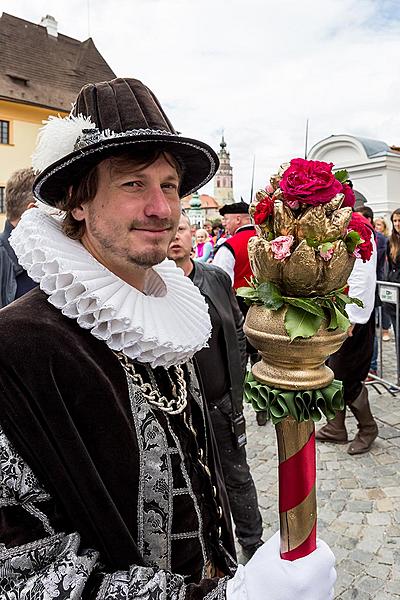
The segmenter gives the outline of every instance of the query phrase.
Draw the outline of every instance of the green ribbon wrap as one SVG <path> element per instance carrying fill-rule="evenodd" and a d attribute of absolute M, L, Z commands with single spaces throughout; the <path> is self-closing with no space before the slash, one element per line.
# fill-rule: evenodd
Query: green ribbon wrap
<path fill-rule="evenodd" d="M 341 381 L 335 380 L 328 386 L 322 389 L 293 391 L 273 388 L 259 382 L 255 378 L 250 370 L 245 378 L 244 391 L 244 399 L 253 406 L 255 412 L 264 411 L 268 413 L 268 417 L 274 425 L 278 423 L 290 415 L 299 422 L 311 419 L 315 422 L 319 422 L 323 414 L 328 421 L 335 417 L 336 412 L 344 408 L 343 386 Z"/>

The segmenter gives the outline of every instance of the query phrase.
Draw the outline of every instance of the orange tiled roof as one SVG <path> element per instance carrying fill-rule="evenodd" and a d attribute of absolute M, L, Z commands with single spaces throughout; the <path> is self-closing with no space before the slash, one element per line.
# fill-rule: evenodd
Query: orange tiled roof
<path fill-rule="evenodd" d="M 215 198 L 206 194 L 200 194 L 199 196 L 201 203 L 201 209 L 208 209 L 215 208 L 217 211 L 220 207 Z M 193 196 L 189 195 L 182 199 L 182 207 L 186 210 L 190 209 L 190 201 Z"/>

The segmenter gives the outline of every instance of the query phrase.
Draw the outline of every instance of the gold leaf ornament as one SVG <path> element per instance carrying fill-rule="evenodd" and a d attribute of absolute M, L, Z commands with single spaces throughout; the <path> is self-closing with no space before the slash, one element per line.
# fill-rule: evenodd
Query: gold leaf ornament
<path fill-rule="evenodd" d="M 274 205 L 274 211 L 273 216 L 274 226 L 274 237 L 292 235 L 295 239 L 296 244 L 296 237 L 297 221 L 291 209 L 286 206 L 281 200 L 275 198 Z"/>
<path fill-rule="evenodd" d="M 283 266 L 283 279 L 281 284 L 284 294 L 291 296 L 308 296 L 316 293 L 316 286 L 322 272 L 322 259 L 318 258 L 313 248 L 309 246 L 304 239 L 292 253 Z"/>
<path fill-rule="evenodd" d="M 259 283 L 263 283 L 269 281 L 280 285 L 282 278 L 282 263 L 274 258 L 270 243 L 262 237 L 253 236 L 248 243 L 248 250 L 250 265 L 253 273 Z"/>

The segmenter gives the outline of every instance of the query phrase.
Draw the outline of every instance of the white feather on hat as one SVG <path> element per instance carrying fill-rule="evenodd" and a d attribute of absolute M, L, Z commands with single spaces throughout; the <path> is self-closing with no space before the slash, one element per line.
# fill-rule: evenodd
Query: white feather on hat
<path fill-rule="evenodd" d="M 35 150 L 32 156 L 32 166 L 35 172 L 41 172 L 50 165 L 61 159 L 74 151 L 76 142 L 85 129 L 95 129 L 96 125 L 92 122 L 90 117 L 85 117 L 82 115 L 75 116 L 70 114 L 66 117 L 59 117 L 50 116 L 48 120 L 43 122 L 44 126 L 40 129 Z"/>

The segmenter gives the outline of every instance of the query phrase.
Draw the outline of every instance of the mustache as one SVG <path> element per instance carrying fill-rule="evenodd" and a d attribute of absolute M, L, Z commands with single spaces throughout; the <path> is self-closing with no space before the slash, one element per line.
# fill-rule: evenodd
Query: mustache
<path fill-rule="evenodd" d="M 172 220 L 166 219 L 151 218 L 144 221 L 134 220 L 130 223 L 129 229 L 130 231 L 139 229 L 152 230 L 156 231 L 159 230 L 171 229 L 176 225 Z"/>

